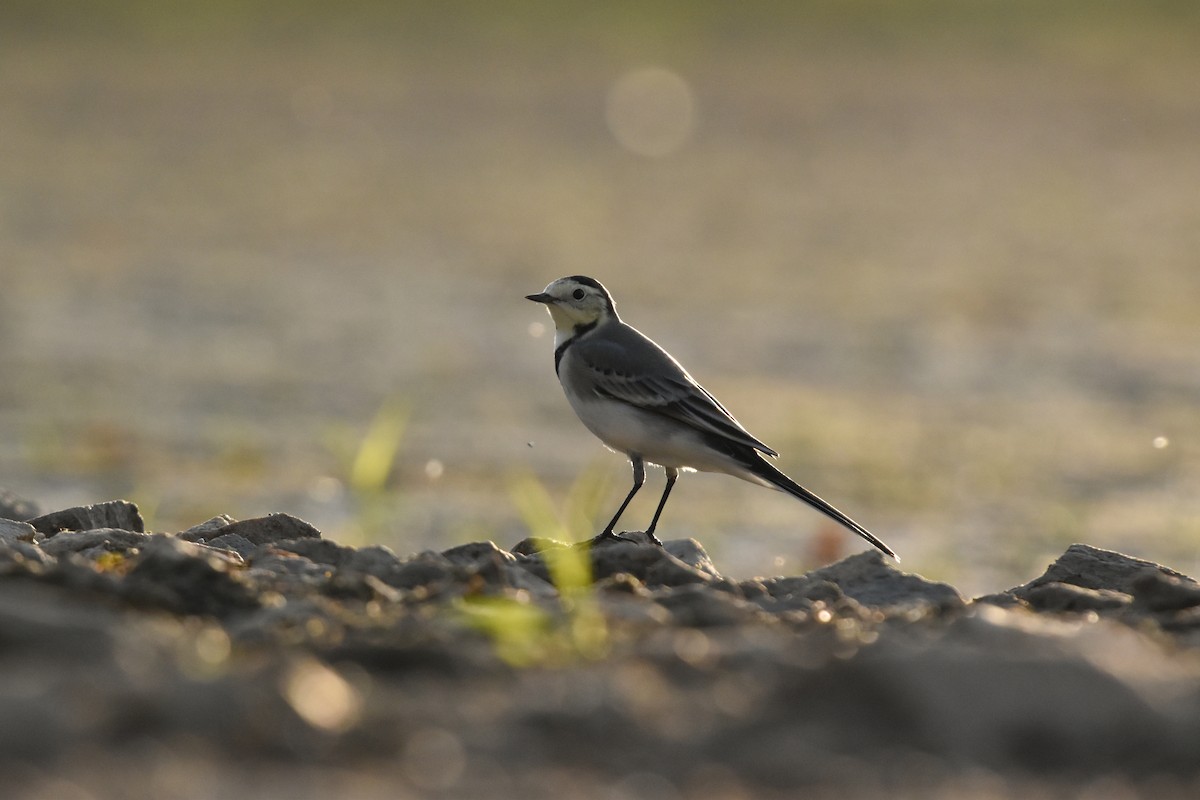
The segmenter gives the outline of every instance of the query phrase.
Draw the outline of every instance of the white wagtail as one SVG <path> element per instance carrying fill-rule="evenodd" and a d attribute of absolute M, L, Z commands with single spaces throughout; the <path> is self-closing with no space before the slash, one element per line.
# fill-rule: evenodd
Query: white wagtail
<path fill-rule="evenodd" d="M 584 275 L 560 278 L 526 299 L 545 304 L 555 324 L 555 369 L 569 402 L 584 425 L 610 448 L 626 454 L 632 463 L 634 485 L 598 539 L 618 538 L 613 528 L 645 480 L 645 462 L 664 467 L 667 483 L 646 533 L 650 540 L 662 546 L 653 532 L 681 469 L 724 473 L 792 495 L 832 518 L 893 558 L 894 552 L 864 527 L 772 466 L 762 455 L 776 457 L 778 453 L 753 436 L 663 348 L 619 318 L 609 292 L 597 281 Z"/>

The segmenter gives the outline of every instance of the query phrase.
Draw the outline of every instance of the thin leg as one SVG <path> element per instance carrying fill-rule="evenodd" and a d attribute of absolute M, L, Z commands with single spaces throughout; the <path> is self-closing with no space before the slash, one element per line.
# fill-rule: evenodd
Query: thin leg
<path fill-rule="evenodd" d="M 675 483 L 678 476 L 678 470 L 674 468 L 665 468 L 666 478 L 666 484 L 664 490 L 652 520 L 649 526 L 645 532 L 651 541 L 661 547 L 662 543 L 654 534 L 659 518 L 664 508 L 670 493 Z"/>
<path fill-rule="evenodd" d="M 612 519 L 598 538 L 605 539 L 614 537 L 613 531 L 616 524 L 630 502 L 645 482 L 645 472 L 643 458 L 635 455 L 631 457 L 634 483 L 633 487 L 620 506 Z"/>

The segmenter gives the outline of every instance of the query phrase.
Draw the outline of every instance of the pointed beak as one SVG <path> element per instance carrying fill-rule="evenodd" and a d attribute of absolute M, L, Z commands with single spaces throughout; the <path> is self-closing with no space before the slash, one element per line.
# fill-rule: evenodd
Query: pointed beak
<path fill-rule="evenodd" d="M 527 295 L 526 299 L 539 303 L 548 304 L 554 301 L 554 297 L 544 292 L 542 293 Z"/>

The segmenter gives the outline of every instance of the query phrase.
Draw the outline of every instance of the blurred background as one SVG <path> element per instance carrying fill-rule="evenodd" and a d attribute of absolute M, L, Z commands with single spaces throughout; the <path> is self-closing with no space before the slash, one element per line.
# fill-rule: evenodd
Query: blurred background
<path fill-rule="evenodd" d="M 548 316 L 522 298 L 563 274 L 591 274 L 609 286 L 625 319 L 667 347 L 758 436 L 781 451 L 780 467 L 878 533 L 904 557 L 903 567 L 982 593 L 1026 581 L 1072 541 L 1089 541 L 1200 574 L 1200 323 L 1200 5 L 1191 2 L 871 0 L 802 2 L 417 3 L 226 0 L 197 4 L 6 1 L 0 9 L 0 483 L 50 508 L 121 497 L 137 500 L 154 530 L 177 531 L 221 512 L 240 518 L 287 510 L 346 543 L 382 542 L 404 553 L 487 537 L 511 547 L 548 503 L 571 519 L 607 518 L 628 488 L 629 470 L 575 420 L 554 377 Z M 682 479 L 662 522 L 665 537 L 697 536 L 732 577 L 796 573 L 863 547 L 860 541 L 789 498 L 720 475 Z M 657 470 L 625 519 L 631 529 L 647 523 L 663 483 Z"/>

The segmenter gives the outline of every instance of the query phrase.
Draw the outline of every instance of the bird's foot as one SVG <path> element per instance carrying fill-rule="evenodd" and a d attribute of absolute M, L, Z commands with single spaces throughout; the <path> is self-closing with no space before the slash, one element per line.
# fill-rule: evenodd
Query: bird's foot
<path fill-rule="evenodd" d="M 637 540 L 629 536 L 625 533 L 616 533 L 610 530 L 605 531 L 581 544 L 585 544 L 589 546 L 595 546 L 608 543 L 620 542 L 637 543 Z"/>

